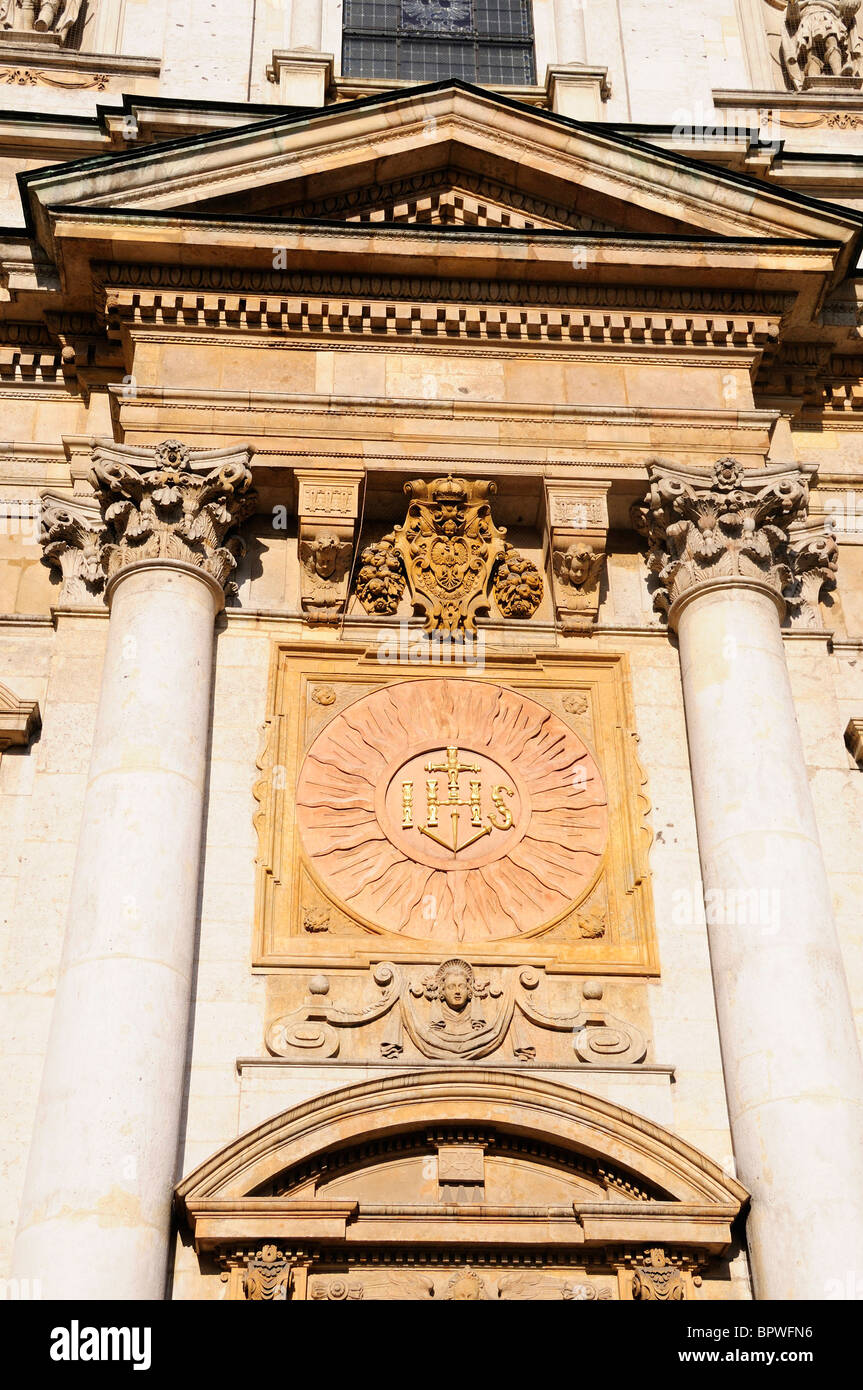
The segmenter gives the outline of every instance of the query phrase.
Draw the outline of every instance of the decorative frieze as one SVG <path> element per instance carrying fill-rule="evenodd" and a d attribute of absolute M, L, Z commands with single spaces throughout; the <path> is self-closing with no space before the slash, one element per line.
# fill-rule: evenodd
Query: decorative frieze
<path fill-rule="evenodd" d="M 492 591 L 503 616 L 522 619 L 532 617 L 542 600 L 543 584 L 537 567 L 505 541 L 506 531 L 493 522 L 489 500 L 497 488 L 493 482 L 449 476 L 428 481 L 420 479 L 405 483 L 405 491 L 411 499 L 404 525 L 397 526 L 378 543 L 363 550 L 356 592 L 367 612 L 394 614 L 402 593 L 396 577 L 401 570 L 416 614 L 424 617 L 427 628 L 457 634 L 476 630 L 476 617 L 489 614 Z"/>
<path fill-rule="evenodd" d="M 372 994 L 354 1008 L 329 1002 L 330 979 L 322 974 L 309 979 L 307 1001 L 298 1009 L 273 1021 L 266 1033 L 267 1048 L 275 1055 L 300 1060 L 338 1056 L 347 1029 L 355 1040 L 359 1032 L 384 1019 L 375 1050 L 359 1041 L 360 1052 L 399 1061 L 406 1053 L 444 1061 L 470 1061 L 488 1057 L 506 1044 L 515 1061 L 530 1063 L 546 1051 L 538 1040 L 544 1032 L 569 1033 L 572 1041 L 572 1065 L 627 1065 L 644 1061 L 648 1041 L 637 1026 L 616 1017 L 601 1005 L 604 989 L 595 979 L 584 982 L 577 1007 L 569 1012 L 553 1012 L 544 1002 L 548 984 L 542 968 L 505 969 L 494 979 L 484 978 L 466 959 L 453 957 L 429 973 L 411 972 L 389 961 L 371 967 Z"/>
<path fill-rule="evenodd" d="M 649 540 L 648 567 L 659 582 L 654 605 L 666 614 L 686 592 L 703 582 L 738 577 L 761 581 L 781 597 L 792 579 L 789 528 L 793 521 L 806 518 L 808 483 L 805 473 L 798 468 L 777 466 L 748 471 L 733 457 L 717 461 L 710 473 L 675 467 L 658 460 L 649 465 L 650 488 L 646 499 L 632 509 L 633 526 Z"/>
<path fill-rule="evenodd" d="M 245 548 L 240 538 L 231 532 L 255 510 L 249 448 L 192 451 L 177 441 L 165 441 L 154 449 L 102 444 L 93 450 L 93 482 L 107 532 L 107 542 L 103 547 L 102 564 L 109 579 L 126 566 L 145 560 L 167 559 L 201 568 L 229 592 L 234 588 L 231 576 Z"/>

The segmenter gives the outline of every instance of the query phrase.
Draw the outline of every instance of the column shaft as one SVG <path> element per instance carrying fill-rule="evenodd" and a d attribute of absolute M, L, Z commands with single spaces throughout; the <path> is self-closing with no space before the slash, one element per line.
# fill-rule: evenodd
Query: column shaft
<path fill-rule="evenodd" d="M 858 1266 L 863 1248 L 863 1072 L 784 653 L 776 596 L 766 584 L 716 580 L 692 589 L 671 613 L 677 625 L 697 825 L 726 1088 L 738 1173 L 753 1195 L 748 1237 L 757 1297 L 773 1299 L 824 1298 Z"/>
<path fill-rule="evenodd" d="M 123 569 L 115 579 L 100 698 L 69 913 L 16 1250 L 16 1274 L 40 1279 L 45 1297 L 156 1299 L 164 1296 L 171 1193 L 176 1171 L 186 1060 L 210 710 L 215 615 L 222 602 L 222 587 L 200 568 L 156 559 Z"/>

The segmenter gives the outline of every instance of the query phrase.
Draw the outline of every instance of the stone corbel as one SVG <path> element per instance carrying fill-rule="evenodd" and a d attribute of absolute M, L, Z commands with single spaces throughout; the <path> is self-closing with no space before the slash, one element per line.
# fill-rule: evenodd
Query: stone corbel
<path fill-rule="evenodd" d="M 267 68 L 267 80 L 278 85 L 280 104 L 285 105 L 321 108 L 326 105 L 327 94 L 332 84 L 334 59 L 332 54 L 316 52 L 311 50 L 273 50 L 271 63 Z"/>
<path fill-rule="evenodd" d="M 298 529 L 298 547 L 301 581 L 301 606 L 309 621 L 325 623 L 338 621 L 344 611 L 348 596 L 352 559 L 354 555 L 359 514 L 360 486 L 364 476 L 362 472 L 296 470 Z"/>
<path fill-rule="evenodd" d="M 621 1298 L 634 1301 L 692 1301 L 694 1288 L 701 1284 L 701 1277 L 694 1271 L 693 1260 L 687 1256 L 670 1255 L 663 1247 L 651 1247 L 638 1254 L 629 1255 L 619 1273 Z"/>
<path fill-rule="evenodd" d="M 4 685 L 0 684 L 0 755 L 11 746 L 27 746 L 42 722 L 37 701 L 21 701 Z"/>
<path fill-rule="evenodd" d="M 852 717 L 847 724 L 844 735 L 845 743 L 853 758 L 859 765 L 863 766 L 863 719 Z"/>
<path fill-rule="evenodd" d="M 565 632 L 588 632 L 595 625 L 599 606 L 601 578 L 605 567 L 608 526 L 607 496 L 608 484 L 584 484 L 550 479 L 545 482 L 546 527 L 556 620 Z"/>

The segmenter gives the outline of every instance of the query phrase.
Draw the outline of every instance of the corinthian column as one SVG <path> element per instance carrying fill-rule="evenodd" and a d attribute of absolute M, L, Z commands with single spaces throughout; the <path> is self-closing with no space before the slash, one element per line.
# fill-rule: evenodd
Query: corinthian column
<path fill-rule="evenodd" d="M 158 1299 L 164 1295 L 172 1186 L 175 1180 L 185 1074 L 213 660 L 214 625 L 241 543 L 225 537 L 253 509 L 248 449 L 190 453 L 183 446 L 169 442 L 156 449 L 109 447 L 95 449 L 93 478 L 106 529 L 102 551 L 110 618 L 100 697 L 69 911 L 15 1255 L 16 1273 L 40 1281 L 47 1298 Z"/>
<path fill-rule="evenodd" d="M 747 1233 L 756 1293 L 762 1299 L 823 1298 L 859 1264 L 863 1243 L 863 1072 L 779 627 L 792 563 L 788 527 L 806 520 L 807 483 L 800 470 L 771 468 L 748 473 L 734 460 L 722 460 L 710 474 L 652 464 L 648 497 L 633 518 L 652 543 L 648 562 L 659 580 L 659 598 L 678 637 L 705 904 L 727 1098 L 737 1167 L 753 1198 Z M 804 563 L 812 588 L 813 555 L 808 545 Z"/>

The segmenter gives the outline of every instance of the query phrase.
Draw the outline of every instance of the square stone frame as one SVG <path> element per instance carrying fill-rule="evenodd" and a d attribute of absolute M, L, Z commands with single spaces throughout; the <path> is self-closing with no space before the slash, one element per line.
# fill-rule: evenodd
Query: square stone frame
<path fill-rule="evenodd" d="M 474 965 L 534 965 L 578 975 L 658 976 L 659 970 L 648 854 L 652 837 L 646 779 L 637 757 L 628 656 L 608 651 L 535 654 L 486 653 L 482 674 L 465 667 L 381 662 L 376 649 L 327 641 L 273 641 L 266 718 L 258 764 L 261 776 L 255 786 L 257 846 L 252 968 L 269 971 L 364 969 L 379 961 L 425 962 L 468 949 Z M 363 922 L 328 892 L 307 860 L 296 823 L 295 792 L 303 759 L 317 734 L 354 699 L 390 684 L 445 677 L 497 683 L 545 705 L 581 737 L 602 771 L 608 800 L 609 840 L 598 871 L 587 891 L 550 925 L 509 938 L 465 943 L 404 937 Z M 604 909 L 606 927 L 602 937 L 583 937 L 579 923 L 595 904 Z M 304 926 L 308 910 L 327 912 L 337 924 L 337 932 Z M 588 709 L 575 714 L 563 706 L 565 696 L 587 697 Z M 337 701 L 323 705 L 313 697 L 334 693 Z"/>

